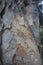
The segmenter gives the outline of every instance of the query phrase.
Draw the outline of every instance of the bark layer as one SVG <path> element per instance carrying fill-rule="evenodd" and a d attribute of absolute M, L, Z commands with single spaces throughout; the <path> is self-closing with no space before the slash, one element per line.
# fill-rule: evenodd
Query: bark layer
<path fill-rule="evenodd" d="M 39 45 L 39 19 L 36 17 L 38 17 L 37 12 L 35 9 L 33 11 L 32 7 L 33 9 L 33 4 L 30 8 L 30 6 L 26 7 L 27 12 L 26 15 L 21 17 L 17 12 L 17 15 L 14 16 L 13 13 L 13 11 L 10 12 L 10 11 L 4 14 L 6 15 L 3 16 L 3 20 L 5 27 L 3 28 L 7 28 L 6 29 L 3 34 L 3 42 L 2 46 L 3 52 L 3 61 L 6 65 L 8 63 L 9 64 L 16 63 L 20 64 L 21 62 L 21 65 L 23 64 L 24 65 L 24 64 L 27 65 L 41 65 L 40 56 L 39 51 L 37 46 Z"/>

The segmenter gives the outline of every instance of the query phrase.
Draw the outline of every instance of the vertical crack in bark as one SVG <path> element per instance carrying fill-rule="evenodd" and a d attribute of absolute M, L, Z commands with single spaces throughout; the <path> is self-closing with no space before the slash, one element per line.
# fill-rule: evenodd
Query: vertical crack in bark
<path fill-rule="evenodd" d="M 0 65 L 3 65 L 2 56 L 2 47 L 1 49 L 2 43 L 2 31 L 0 31 Z"/>

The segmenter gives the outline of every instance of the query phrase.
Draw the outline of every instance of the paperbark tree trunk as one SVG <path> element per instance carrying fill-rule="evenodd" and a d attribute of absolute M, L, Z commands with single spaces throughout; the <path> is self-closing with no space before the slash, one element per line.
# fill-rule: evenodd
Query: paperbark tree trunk
<path fill-rule="evenodd" d="M 32 5 L 30 5 L 25 8 L 26 14 L 24 15 L 20 14 L 22 15 L 21 17 L 19 13 L 16 13 L 16 15 L 14 15 L 14 11 L 12 10 L 10 11 L 9 9 L 5 9 L 5 13 L 4 13 L 2 18 L 4 25 L 4 30 L 2 40 L 2 50 L 3 54 L 2 52 L 2 58 L 4 65 L 6 65 L 7 63 L 7 65 L 11 64 L 20 65 L 41 65 L 41 61 L 40 54 L 38 48 L 40 46 L 39 42 L 40 44 L 40 40 L 39 36 L 40 38 L 39 25 L 39 21 L 38 12 L 36 6 Z"/>
<path fill-rule="evenodd" d="M 12 61 L 13 63 L 17 63 L 20 64 L 21 63 L 21 65 L 23 64 L 24 65 L 25 64 L 25 65 L 31 65 L 32 64 L 32 65 L 42 65 L 40 64 L 42 62 L 40 61 L 41 59 L 40 59 L 40 54 L 38 49 L 38 46 L 39 44 L 36 43 L 39 43 L 39 27 L 38 27 L 39 26 L 39 21 L 38 21 L 37 17 L 34 18 L 35 21 L 35 23 L 33 23 L 33 15 L 32 16 L 31 7 L 27 7 L 26 9 L 28 10 L 27 13 L 25 16 L 22 16 L 22 17 L 18 14 L 16 16 L 13 15 L 13 12 L 8 12 L 3 16 L 3 21 L 6 26 L 5 28 L 9 28 L 5 30 L 5 32 L 3 33 L 3 44 L 2 44 L 2 49 L 3 49 L 3 61 L 6 64 L 7 62 L 8 64 L 12 64 Z M 10 27 L 12 28 L 9 30 Z M 31 13 L 30 15 L 29 13 Z M 36 28 L 38 28 L 37 30 Z M 28 10 L 28 9 L 30 9 Z M 29 10 L 30 10 L 30 11 Z M 35 16 L 35 15 L 34 15 Z M 36 19 L 36 20 L 35 19 Z M 38 23 L 38 24 L 37 24 Z M 37 26 L 37 27 L 36 27 Z M 33 28 L 32 28 L 33 27 Z"/>

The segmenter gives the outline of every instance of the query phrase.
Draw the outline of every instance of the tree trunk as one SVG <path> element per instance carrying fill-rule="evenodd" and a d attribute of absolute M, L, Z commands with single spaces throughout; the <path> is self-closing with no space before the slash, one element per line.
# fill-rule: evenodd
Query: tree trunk
<path fill-rule="evenodd" d="M 6 65 L 13 64 L 18 65 L 16 64 L 21 65 L 41 65 L 41 61 L 40 54 L 38 48 L 40 45 L 40 41 L 38 40 L 40 40 L 39 36 L 40 38 L 39 25 L 39 21 L 38 12 L 36 6 L 32 5 L 30 5 L 25 8 L 26 14 L 24 15 L 20 14 L 22 15 L 21 17 L 19 13 L 18 12 L 15 16 L 14 13 L 14 12 L 12 9 L 11 12 L 8 8 L 7 11 L 5 8 L 5 14 L 4 12 L 3 16 L 4 30 L 2 40 L 2 53 L 3 51 L 2 56 L 2 57 L 4 65 L 8 64 Z"/>

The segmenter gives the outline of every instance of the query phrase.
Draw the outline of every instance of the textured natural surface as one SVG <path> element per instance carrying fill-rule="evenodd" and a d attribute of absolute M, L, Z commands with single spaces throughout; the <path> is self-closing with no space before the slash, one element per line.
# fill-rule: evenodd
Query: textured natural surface
<path fill-rule="evenodd" d="M 28 1 L 22 0 L 12 0 L 14 1 L 10 0 L 0 0 L 0 51 L 1 49 L 0 54 L 0 64 L 1 64 L 3 60 L 3 64 L 1 65 L 5 64 L 3 65 L 10 65 L 10 64 L 14 65 L 12 64 L 17 65 L 41 65 L 40 53 L 39 52 L 38 48 L 40 45 L 40 40 L 39 42 L 40 37 L 39 26 L 39 17 L 38 12 L 36 6 L 37 5 L 32 5 L 31 3 L 29 4 L 30 1 L 26 0 Z"/>
<path fill-rule="evenodd" d="M 34 9 L 31 13 L 31 11 L 34 6 L 30 6 L 32 7 L 29 6 L 27 8 L 26 6 L 27 14 L 26 15 L 21 17 L 17 12 L 17 15 L 14 16 L 13 13 L 14 15 L 13 11 L 5 13 L 3 17 L 3 22 L 5 26 L 4 28 L 6 28 L 3 34 L 2 43 L 3 56 L 3 60 L 4 64 L 8 64 L 6 63 L 10 64 L 15 63 L 20 63 L 18 64 L 22 63 L 20 64 L 22 65 L 23 62 L 23 65 L 25 64 L 28 65 L 40 65 L 40 56 L 39 51 L 37 47 L 38 44 L 39 46 L 39 21 L 37 17 L 38 17 L 36 9 L 35 11 Z"/>

